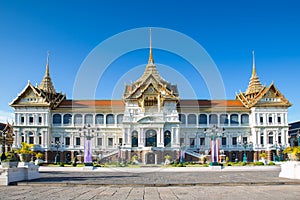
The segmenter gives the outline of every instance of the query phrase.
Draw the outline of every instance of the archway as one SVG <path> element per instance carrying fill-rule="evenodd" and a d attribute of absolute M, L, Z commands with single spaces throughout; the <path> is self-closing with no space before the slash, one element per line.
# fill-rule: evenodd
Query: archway
<path fill-rule="evenodd" d="M 157 139 L 157 134 L 155 130 L 151 129 L 152 130 L 148 130 L 146 133 L 146 147 L 156 147 L 157 145 L 157 141 L 156 143 Z"/>
<path fill-rule="evenodd" d="M 131 138 L 132 142 L 131 140 L 132 146 L 133 147 L 138 147 L 138 132 L 137 131 L 133 131 L 132 134 Z"/>
<path fill-rule="evenodd" d="M 155 154 L 151 152 L 150 152 L 146 154 L 146 164 L 155 164 Z"/>
<path fill-rule="evenodd" d="M 169 131 L 165 131 L 164 134 L 164 146 L 167 147 L 171 147 L 171 132 Z"/>

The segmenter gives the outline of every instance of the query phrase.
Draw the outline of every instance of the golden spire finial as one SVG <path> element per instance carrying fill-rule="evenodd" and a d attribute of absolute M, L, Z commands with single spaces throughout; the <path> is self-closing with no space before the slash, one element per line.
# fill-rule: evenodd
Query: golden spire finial
<path fill-rule="evenodd" d="M 50 53 L 48 50 L 47 54 L 46 65 L 46 70 L 45 75 L 42 81 L 39 86 L 39 88 L 45 91 L 46 92 L 50 93 L 54 93 L 54 94 L 56 93 L 51 80 L 49 69 L 49 57 Z"/>
<path fill-rule="evenodd" d="M 47 55 L 46 66 L 46 71 L 45 76 L 49 76 L 50 75 L 49 70 L 49 61 L 50 51 L 47 51 Z"/>
<path fill-rule="evenodd" d="M 256 77 L 257 76 L 256 71 L 255 56 L 254 50 L 252 50 L 252 77 Z"/>
<path fill-rule="evenodd" d="M 252 76 L 251 76 L 249 84 L 247 89 L 246 92 L 247 96 L 249 94 L 255 94 L 257 93 L 261 90 L 262 86 L 256 72 L 255 55 L 253 50 L 252 52 Z"/>
<path fill-rule="evenodd" d="M 150 28 L 150 49 L 148 63 L 148 64 L 152 63 L 150 64 L 154 64 L 154 61 L 152 53 L 152 28 Z"/>

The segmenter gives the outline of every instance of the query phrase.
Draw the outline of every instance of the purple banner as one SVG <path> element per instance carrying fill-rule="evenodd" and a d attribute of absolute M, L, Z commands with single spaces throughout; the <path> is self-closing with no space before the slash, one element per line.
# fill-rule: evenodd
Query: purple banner
<path fill-rule="evenodd" d="M 92 163 L 92 155 L 91 144 L 91 140 L 87 140 L 85 141 L 84 150 L 84 163 Z"/>

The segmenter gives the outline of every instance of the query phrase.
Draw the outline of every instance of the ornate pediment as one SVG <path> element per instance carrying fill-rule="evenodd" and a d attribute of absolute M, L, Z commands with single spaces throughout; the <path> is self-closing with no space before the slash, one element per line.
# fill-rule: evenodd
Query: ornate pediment
<path fill-rule="evenodd" d="M 264 107 L 276 106 L 289 107 L 292 105 L 284 96 L 275 86 L 273 82 L 269 87 L 265 87 L 265 85 L 259 92 L 259 93 L 254 96 L 249 96 L 246 94 L 241 92 L 241 93 L 236 95 L 236 98 L 240 100 L 246 108 L 265 106 Z"/>
<path fill-rule="evenodd" d="M 13 106 L 19 106 L 24 105 L 22 106 L 37 105 L 42 105 L 46 106 L 49 105 L 46 101 L 46 99 L 42 97 L 42 96 L 34 86 L 33 87 L 29 81 L 28 83 L 21 93 L 16 97 L 10 105 Z"/>
<path fill-rule="evenodd" d="M 257 100 L 256 106 L 279 106 L 290 107 L 291 105 L 291 104 L 284 96 L 275 86 L 273 82 L 269 87 L 268 86 L 260 96 L 258 102 Z"/>
<path fill-rule="evenodd" d="M 34 87 L 29 81 L 28 83 L 21 93 L 10 103 L 10 106 L 14 107 L 23 106 L 45 106 L 49 107 L 53 109 L 57 107 L 59 105 L 61 101 L 65 99 L 65 95 L 58 93 L 52 94 L 54 93 L 48 93 L 42 90 L 38 87 Z"/>
<path fill-rule="evenodd" d="M 163 119 L 159 118 L 161 117 L 149 116 L 145 116 L 147 117 L 144 117 L 138 120 L 138 123 L 142 123 L 140 124 L 147 123 L 164 123 Z"/>

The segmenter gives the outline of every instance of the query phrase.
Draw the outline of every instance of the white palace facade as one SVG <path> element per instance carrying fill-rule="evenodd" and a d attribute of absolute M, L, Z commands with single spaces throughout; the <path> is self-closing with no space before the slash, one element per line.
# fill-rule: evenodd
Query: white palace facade
<path fill-rule="evenodd" d="M 288 146 L 288 125 L 287 116 L 290 103 L 273 83 L 268 86 L 263 86 L 257 76 L 254 56 L 252 73 L 248 87 L 245 92 L 241 92 L 232 100 L 191 100 L 181 99 L 176 85 L 169 83 L 160 76 L 153 59 L 151 46 L 150 55 L 144 72 L 141 77 L 130 85 L 126 85 L 122 100 L 68 100 L 64 94 L 56 92 L 51 80 L 49 72 L 49 63 L 47 58 L 46 73 L 40 85 L 34 86 L 29 82 L 20 94 L 10 104 L 14 109 L 14 126 L 15 138 L 13 147 L 20 148 L 22 140 L 35 145 L 35 150 L 44 152 L 46 162 L 53 162 L 55 154 L 59 152 L 60 160 L 64 162 L 70 161 L 75 156 L 83 155 L 85 139 L 91 135 L 93 160 L 97 159 L 104 162 L 120 160 L 129 162 L 134 155 L 141 164 L 163 164 L 165 155 L 170 155 L 172 160 L 178 159 L 181 149 L 185 151 L 186 161 L 196 161 L 209 154 L 211 136 L 207 131 L 223 132 L 219 135 L 221 154 L 228 156 L 230 161 L 241 160 L 245 150 L 249 161 L 259 161 L 259 154 L 263 152 L 267 153 L 268 159 L 272 161 L 274 155 L 278 153 L 278 147 L 283 148 Z M 211 126 L 220 127 L 217 131 Z"/>

